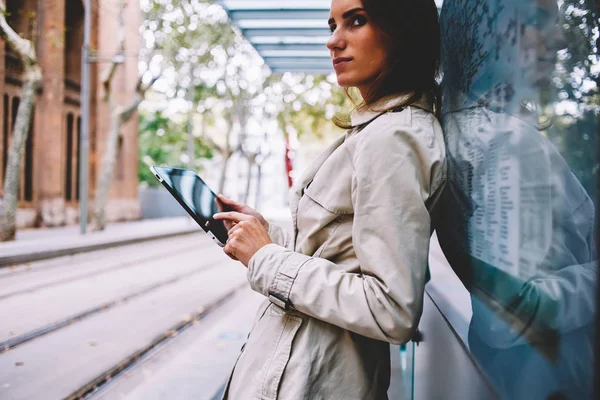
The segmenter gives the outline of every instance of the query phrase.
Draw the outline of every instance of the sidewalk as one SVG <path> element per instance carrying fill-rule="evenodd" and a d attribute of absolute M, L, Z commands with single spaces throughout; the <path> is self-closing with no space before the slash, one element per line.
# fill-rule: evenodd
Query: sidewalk
<path fill-rule="evenodd" d="M 203 231 L 190 217 L 182 217 L 166 218 L 116 223 L 109 224 L 104 231 L 80 235 L 78 226 L 73 226 L 57 228 L 46 228 L 18 231 L 15 242 L 0 243 L 0 267 L 3 267 L 50 258 L 119 246 L 150 240 Z"/>

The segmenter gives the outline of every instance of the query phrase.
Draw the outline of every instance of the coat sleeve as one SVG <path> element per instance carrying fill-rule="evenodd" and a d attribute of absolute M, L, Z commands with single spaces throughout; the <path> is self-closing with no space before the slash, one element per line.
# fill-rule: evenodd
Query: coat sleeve
<path fill-rule="evenodd" d="M 269 236 L 273 242 L 278 245 L 286 248 L 291 249 L 291 234 L 284 229 L 280 226 L 269 221 L 269 228 L 268 232 Z"/>
<path fill-rule="evenodd" d="M 352 273 L 325 259 L 311 257 L 291 251 L 275 244 L 269 244 L 258 251 L 249 263 L 248 276 L 252 288 L 268 297 L 275 304 L 293 308 L 305 314 L 367 337 L 393 343 L 404 343 L 409 341 L 421 315 L 430 236 L 430 217 L 425 205 L 429 184 L 428 147 L 420 141 L 418 128 L 408 127 L 402 130 L 384 129 L 367 136 L 358 143 L 352 157 L 354 169 L 352 195 L 354 214 L 352 233 L 353 246 L 360 265 L 360 272 Z"/>

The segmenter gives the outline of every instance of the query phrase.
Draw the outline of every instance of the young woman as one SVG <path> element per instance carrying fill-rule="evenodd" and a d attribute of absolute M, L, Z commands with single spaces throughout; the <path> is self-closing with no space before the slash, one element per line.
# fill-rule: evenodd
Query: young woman
<path fill-rule="evenodd" d="M 332 0 L 329 21 L 331 36 L 327 44 L 340 87 L 357 88 L 364 100 L 351 116 L 347 132 L 332 144 L 307 170 L 292 192 L 290 202 L 294 225 L 292 235 L 268 222 L 253 209 L 221 197 L 221 202 L 236 211 L 217 214 L 214 218 L 224 220 L 230 229 L 225 252 L 248 267 L 248 279 L 252 288 L 267 298 L 259 311 L 254 327 L 232 373 L 224 396 L 231 399 L 386 399 L 390 376 L 389 343 L 408 342 L 421 316 L 431 228 L 429 211 L 445 180 L 443 135 L 433 109 L 437 88 L 435 79 L 439 62 L 440 43 L 437 10 L 433 0 Z"/>

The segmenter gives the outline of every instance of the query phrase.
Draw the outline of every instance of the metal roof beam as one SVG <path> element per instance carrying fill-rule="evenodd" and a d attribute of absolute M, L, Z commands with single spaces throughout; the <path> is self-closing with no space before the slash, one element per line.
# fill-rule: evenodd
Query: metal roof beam
<path fill-rule="evenodd" d="M 288 29 L 276 28 L 268 29 L 262 28 L 258 29 L 252 28 L 250 29 L 242 29 L 243 34 L 252 42 L 252 38 L 260 36 L 264 37 L 267 36 L 272 36 L 289 37 L 298 36 L 302 37 L 313 36 L 328 37 L 330 36 L 330 32 L 328 28 L 300 28 Z"/>
<path fill-rule="evenodd" d="M 309 9 L 329 10 L 330 2 L 321 0 L 240 0 L 218 0 L 216 1 L 228 10 L 262 10 L 266 9 L 271 10 L 285 10 L 294 9 L 311 10 Z"/>
<path fill-rule="evenodd" d="M 330 0 L 216 0 L 227 12 L 231 20 L 241 31 L 246 38 L 256 49 L 273 72 L 297 72 L 329 74 L 333 72 L 329 52 L 326 47 L 326 43 L 330 36 L 330 32 L 327 23 L 329 16 Z"/>
<path fill-rule="evenodd" d="M 304 44 L 291 44 L 278 43 L 276 44 L 255 44 L 254 46 L 256 50 L 260 53 L 267 51 L 285 51 L 289 50 L 308 51 L 328 51 L 324 43 Z"/>
<path fill-rule="evenodd" d="M 301 58 L 272 58 L 266 57 L 265 61 L 270 67 L 275 68 L 309 68 L 326 69 L 333 70 L 330 59 L 316 58 L 307 58 L 309 57 Z"/>
<path fill-rule="evenodd" d="M 300 50 L 292 47 L 285 50 L 265 50 L 258 53 L 264 58 L 319 58 L 330 59 L 330 54 L 327 49 L 323 48 L 316 50 Z"/>
<path fill-rule="evenodd" d="M 240 20 L 234 21 L 237 26 L 242 30 L 247 29 L 321 29 L 328 28 L 327 25 L 326 20 L 322 19 L 269 19 L 265 20 L 249 19 Z"/>
<path fill-rule="evenodd" d="M 280 73 L 282 74 L 288 72 L 295 73 L 318 74 L 322 74 L 327 75 L 333 72 L 333 70 L 313 68 L 271 68 L 272 73 Z"/>
<path fill-rule="evenodd" d="M 297 9 L 291 10 L 268 10 L 264 9 L 258 10 L 234 10 L 229 10 L 229 15 L 233 21 L 250 19 L 259 20 L 282 20 L 297 19 L 301 20 L 304 19 L 323 20 L 325 26 L 329 17 L 329 10 L 319 10 L 315 9 L 309 10 L 301 10 Z"/>
<path fill-rule="evenodd" d="M 294 36 L 290 37 L 286 36 L 253 36 L 251 42 L 253 46 L 267 44 L 273 44 L 291 46 L 295 46 L 300 44 L 304 45 L 311 44 L 311 45 L 316 44 L 321 46 L 325 46 L 329 36 L 322 37 L 320 36 Z M 251 39 L 247 37 L 248 41 Z"/>

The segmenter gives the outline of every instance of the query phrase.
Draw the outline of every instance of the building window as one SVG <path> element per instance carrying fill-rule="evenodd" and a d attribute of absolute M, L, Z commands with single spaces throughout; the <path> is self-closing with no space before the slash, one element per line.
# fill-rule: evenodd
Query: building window
<path fill-rule="evenodd" d="M 81 123 L 81 117 L 76 117 L 73 113 L 69 113 L 66 118 L 67 129 L 66 134 L 65 165 L 65 199 L 68 203 L 75 200 L 79 202 L 79 179 L 80 149 Z"/>
<path fill-rule="evenodd" d="M 33 201 L 33 192 L 34 148 L 34 134 L 35 112 L 35 106 L 32 110 L 32 116 L 30 120 L 29 130 L 28 135 L 26 142 L 25 149 L 24 182 L 22 193 L 23 191 L 23 199 L 27 202 Z"/>
<path fill-rule="evenodd" d="M 81 133 L 82 121 L 81 117 L 77 117 L 77 136 L 76 153 L 75 157 L 76 161 L 75 167 L 77 172 L 75 173 L 76 177 L 75 186 L 76 190 L 75 195 L 76 200 L 79 201 L 80 197 L 80 151 Z"/>
<path fill-rule="evenodd" d="M 123 146 L 124 146 L 124 140 L 122 134 L 120 134 L 119 137 L 118 141 L 117 166 L 117 180 L 119 181 L 123 181 L 125 177 L 125 161 L 124 156 L 125 158 Z"/>
<path fill-rule="evenodd" d="M 74 116 L 70 112 L 67 116 L 67 124 L 66 147 L 65 158 L 66 162 L 65 175 L 65 201 L 72 201 L 72 188 L 73 184 L 72 179 L 72 170 L 73 136 L 73 126 Z"/>
<path fill-rule="evenodd" d="M 3 144 L 2 159 L 2 181 L 3 183 L 6 173 L 6 169 L 8 158 L 9 134 L 9 116 L 10 114 L 9 109 L 10 101 L 9 97 L 6 93 L 4 96 L 3 109 L 3 136 L 2 140 Z"/>
<path fill-rule="evenodd" d="M 18 110 L 20 103 L 20 98 L 18 97 L 13 97 L 12 101 L 11 114 L 10 132 L 14 134 L 14 126 L 16 122 L 16 119 Z"/>
<path fill-rule="evenodd" d="M 65 77 L 70 85 L 80 84 L 81 79 L 81 61 L 83 41 L 84 23 L 84 9 L 82 1 L 68 1 L 65 6 L 65 25 L 66 29 L 65 42 Z"/>
<path fill-rule="evenodd" d="M 14 135 L 14 131 L 16 120 L 18 110 L 20 103 L 20 98 L 16 97 L 13 97 L 11 103 L 11 108 L 10 113 L 11 117 L 10 124 L 10 131 L 9 129 L 11 140 L 8 142 L 12 141 Z M 18 201 L 22 199 L 21 192 L 19 189 Z"/>
<path fill-rule="evenodd" d="M 33 32 L 35 26 L 37 13 L 35 13 L 37 7 L 36 4 L 36 0 L 8 0 L 6 3 L 6 16 L 7 21 L 19 35 L 28 40 L 32 38 Z"/>

